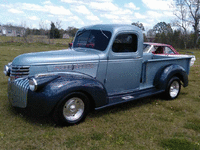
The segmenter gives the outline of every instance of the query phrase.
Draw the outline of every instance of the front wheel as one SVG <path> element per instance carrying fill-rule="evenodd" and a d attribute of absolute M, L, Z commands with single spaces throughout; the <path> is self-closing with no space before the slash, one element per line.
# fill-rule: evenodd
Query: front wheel
<path fill-rule="evenodd" d="M 180 80 L 178 77 L 173 77 L 169 80 L 167 88 L 165 92 L 165 94 L 166 98 L 171 100 L 177 98 L 179 94 L 181 89 L 181 85 Z"/>
<path fill-rule="evenodd" d="M 83 119 L 84 120 L 89 110 L 89 101 L 86 95 L 82 93 L 76 92 L 78 93 L 74 93 L 66 98 L 55 110 L 53 116 L 54 119 L 57 124 L 62 125 L 71 125 L 80 123 Z"/>

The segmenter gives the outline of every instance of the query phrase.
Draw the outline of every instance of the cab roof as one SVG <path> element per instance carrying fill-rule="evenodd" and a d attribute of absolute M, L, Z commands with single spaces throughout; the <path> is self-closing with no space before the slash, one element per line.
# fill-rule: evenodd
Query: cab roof
<path fill-rule="evenodd" d="M 159 46 L 171 46 L 171 45 L 160 43 L 147 42 L 144 42 L 144 44 L 154 45 Z"/>
<path fill-rule="evenodd" d="M 138 31 L 142 33 L 142 30 L 138 27 L 133 25 L 121 24 L 99 24 L 95 25 L 87 26 L 80 28 L 80 30 L 88 29 L 99 30 L 104 30 L 109 31 L 113 33 L 114 31 L 121 30 L 121 31 L 124 30 L 129 30 L 129 31 L 131 30 Z"/>

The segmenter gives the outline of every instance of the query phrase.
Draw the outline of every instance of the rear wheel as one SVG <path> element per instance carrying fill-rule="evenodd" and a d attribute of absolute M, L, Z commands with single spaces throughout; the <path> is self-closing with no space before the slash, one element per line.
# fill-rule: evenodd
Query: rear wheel
<path fill-rule="evenodd" d="M 180 80 L 178 77 L 173 77 L 169 80 L 167 88 L 165 92 L 165 97 L 168 99 L 173 99 L 177 98 L 179 94 L 181 89 L 181 85 Z"/>
<path fill-rule="evenodd" d="M 86 95 L 82 93 L 78 92 L 76 93 L 74 93 L 66 98 L 55 110 L 54 112 L 53 117 L 56 123 L 60 125 L 71 125 L 80 123 L 83 119 L 84 120 L 89 110 L 89 101 Z"/>

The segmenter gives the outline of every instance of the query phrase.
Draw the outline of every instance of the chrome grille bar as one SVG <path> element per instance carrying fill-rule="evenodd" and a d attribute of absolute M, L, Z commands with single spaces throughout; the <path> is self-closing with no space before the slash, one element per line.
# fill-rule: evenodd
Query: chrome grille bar
<path fill-rule="evenodd" d="M 29 86 L 29 80 L 26 78 L 18 78 L 18 79 L 11 81 L 9 78 L 8 87 L 8 98 L 12 105 L 13 106 L 17 107 L 24 108 L 27 106 L 27 97 Z"/>
<path fill-rule="evenodd" d="M 11 76 L 17 76 L 21 77 L 29 75 L 29 70 L 30 66 L 12 66 L 11 71 Z"/>

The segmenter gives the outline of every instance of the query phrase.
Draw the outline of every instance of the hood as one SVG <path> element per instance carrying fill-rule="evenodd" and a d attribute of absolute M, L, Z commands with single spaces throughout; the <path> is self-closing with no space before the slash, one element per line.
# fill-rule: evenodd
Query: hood
<path fill-rule="evenodd" d="M 52 51 L 40 52 L 23 54 L 18 56 L 13 60 L 12 65 L 20 65 L 24 66 L 48 64 L 52 64 L 64 62 L 68 62 L 85 61 L 90 61 L 99 60 L 99 55 L 98 55 L 100 52 L 93 50 L 89 50 L 81 49 L 77 50 L 71 49 L 67 49 L 65 50 L 60 50 Z"/>

